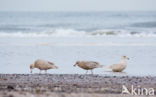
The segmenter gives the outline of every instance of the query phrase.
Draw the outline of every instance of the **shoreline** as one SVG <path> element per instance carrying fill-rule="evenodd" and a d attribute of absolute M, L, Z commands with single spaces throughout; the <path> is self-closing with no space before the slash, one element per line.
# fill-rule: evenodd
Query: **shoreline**
<path fill-rule="evenodd" d="M 156 76 L 151 77 L 151 76 L 138 77 L 134 76 L 107 76 L 95 75 L 87 74 L 89 75 L 73 74 L 0 74 L 0 96 L 5 96 L 6 91 L 10 91 L 15 97 L 19 97 L 21 96 L 17 96 L 21 93 L 25 93 L 30 95 L 28 96 L 27 95 L 23 95 L 23 97 L 28 97 L 31 95 L 33 95 L 36 97 L 35 95 L 42 95 L 42 97 L 47 97 L 46 94 L 49 93 L 49 95 L 57 95 L 58 97 L 62 97 L 61 94 L 65 96 L 63 97 L 68 97 L 72 95 L 73 93 L 73 97 L 78 97 L 78 95 L 85 95 L 81 97 L 84 97 L 90 94 L 90 97 L 96 97 L 91 94 L 95 94 L 101 97 L 102 95 L 105 97 L 117 97 L 112 95 L 120 95 L 119 97 L 122 97 L 122 85 L 125 85 L 130 91 L 132 85 L 136 86 L 135 87 L 139 86 L 143 88 L 152 88 L 156 91 Z M 132 95 L 125 94 L 127 95 L 123 97 L 131 97 Z"/>

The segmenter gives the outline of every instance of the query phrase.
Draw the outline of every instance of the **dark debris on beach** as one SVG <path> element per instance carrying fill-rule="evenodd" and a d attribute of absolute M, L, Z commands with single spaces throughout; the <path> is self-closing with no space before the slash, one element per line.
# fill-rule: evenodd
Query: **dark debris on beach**
<path fill-rule="evenodd" d="M 126 85 L 129 90 L 131 87 L 131 85 L 145 87 L 143 88 L 148 88 L 153 87 L 156 91 L 156 77 L 152 77 L 148 76 L 144 77 L 128 76 L 116 76 L 96 75 L 88 75 L 70 74 L 0 74 L 0 96 L 4 96 L 9 97 L 7 93 L 13 93 L 11 94 L 16 96 L 14 97 L 28 97 L 31 95 L 33 95 L 37 97 L 48 97 L 52 95 L 54 96 L 56 95 L 59 97 L 77 97 L 80 95 L 84 95 L 81 97 L 84 97 L 88 95 L 90 95 L 90 97 L 97 97 L 91 94 L 98 95 L 98 97 L 103 97 L 102 94 L 103 95 L 107 95 L 105 97 L 118 97 L 117 95 L 121 95 L 119 97 L 121 97 L 122 85 Z M 132 97 L 127 95 L 126 97 Z M 115 95 L 117 96 L 112 96 Z"/>

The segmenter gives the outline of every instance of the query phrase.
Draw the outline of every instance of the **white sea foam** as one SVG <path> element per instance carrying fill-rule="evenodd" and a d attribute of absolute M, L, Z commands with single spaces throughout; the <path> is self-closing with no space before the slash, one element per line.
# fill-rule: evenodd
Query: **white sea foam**
<path fill-rule="evenodd" d="M 102 37 L 105 36 L 105 37 L 110 36 L 128 37 L 156 37 L 156 33 L 152 32 L 138 32 L 123 30 L 118 30 L 106 29 L 100 30 L 90 31 L 86 32 L 88 31 L 80 31 L 72 29 L 56 29 L 54 30 L 47 31 L 37 32 L 0 32 L 0 37 L 75 37 L 90 36 Z"/>
<path fill-rule="evenodd" d="M 133 37 L 155 37 L 156 35 L 156 12 L 148 12 L 144 11 L 146 12 L 84 12 L 45 12 L 0 12 L 0 17 L 1 15 L 0 22 L 0 37 L 69 37 L 94 36 L 99 37 L 108 36 Z"/>

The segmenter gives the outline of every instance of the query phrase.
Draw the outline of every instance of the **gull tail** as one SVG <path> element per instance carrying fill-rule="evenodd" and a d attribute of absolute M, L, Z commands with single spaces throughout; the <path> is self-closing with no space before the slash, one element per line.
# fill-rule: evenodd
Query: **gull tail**
<path fill-rule="evenodd" d="M 105 66 L 103 65 L 98 65 L 98 68 L 103 68 Z"/>

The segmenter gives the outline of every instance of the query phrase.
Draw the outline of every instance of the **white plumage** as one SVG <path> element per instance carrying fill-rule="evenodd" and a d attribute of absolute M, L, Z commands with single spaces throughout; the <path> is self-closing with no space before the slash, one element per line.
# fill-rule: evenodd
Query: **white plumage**
<path fill-rule="evenodd" d="M 110 66 L 107 68 L 106 67 L 106 71 L 120 72 L 121 72 L 126 68 L 127 64 L 127 59 L 130 59 L 125 56 L 122 56 L 121 62 L 119 63 L 114 64 Z"/>

